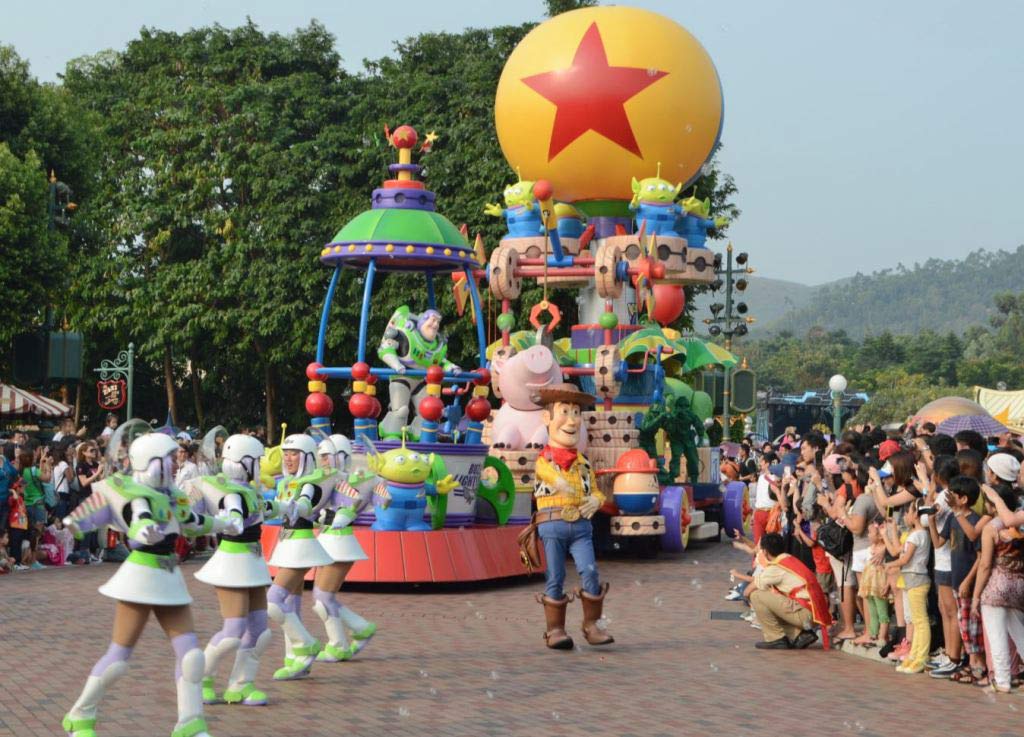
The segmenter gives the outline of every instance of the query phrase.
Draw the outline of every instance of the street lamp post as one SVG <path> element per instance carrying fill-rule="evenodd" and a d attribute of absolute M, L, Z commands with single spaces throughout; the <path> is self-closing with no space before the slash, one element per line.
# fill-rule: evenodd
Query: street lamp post
<path fill-rule="evenodd" d="M 731 242 L 727 245 L 725 265 L 723 268 L 720 254 L 715 259 L 715 271 L 718 276 L 711 284 L 712 292 L 725 288 L 725 304 L 716 302 L 709 307 L 714 317 L 705 319 L 704 323 L 710 326 L 708 331 L 712 337 L 725 336 L 725 348 L 731 351 L 733 337 L 741 337 L 748 333 L 748 325 L 755 322 L 755 318 L 746 315 L 749 307 L 743 302 L 733 302 L 733 290 L 743 292 L 749 284 L 744 277 L 734 278 L 735 274 L 753 274 L 755 269 L 747 266 L 748 256 L 747 252 L 740 252 L 735 259 L 736 266 L 741 268 L 734 268 L 733 247 Z M 726 365 L 723 372 L 723 433 L 725 441 L 731 439 L 731 406 L 730 368 Z"/>
<path fill-rule="evenodd" d="M 829 384 L 833 407 L 833 437 L 837 439 L 841 432 L 842 420 L 842 403 L 845 391 L 848 385 L 847 380 L 842 374 L 837 374 L 830 377 Z"/>

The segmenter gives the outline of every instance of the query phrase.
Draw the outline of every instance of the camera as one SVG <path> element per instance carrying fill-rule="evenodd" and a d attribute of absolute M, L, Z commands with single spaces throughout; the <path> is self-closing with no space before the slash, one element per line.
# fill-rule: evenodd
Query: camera
<path fill-rule="evenodd" d="M 937 511 L 937 507 L 933 506 L 921 506 L 917 508 L 918 515 L 934 515 Z"/>

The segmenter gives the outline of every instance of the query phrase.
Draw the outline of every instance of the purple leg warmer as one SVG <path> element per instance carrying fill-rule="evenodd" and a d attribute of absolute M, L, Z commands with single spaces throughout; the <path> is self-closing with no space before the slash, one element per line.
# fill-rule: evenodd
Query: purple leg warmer
<path fill-rule="evenodd" d="M 302 614 L 302 593 L 298 594 L 290 594 L 289 598 L 289 602 L 292 607 L 292 612 L 293 610 L 301 622 Z"/>
<path fill-rule="evenodd" d="M 198 639 L 195 633 L 186 633 L 173 638 L 171 644 L 176 656 L 176 660 L 175 677 L 176 681 L 181 678 L 182 674 L 181 662 L 186 653 L 199 647 Z"/>
<path fill-rule="evenodd" d="M 97 677 L 101 677 L 107 668 L 115 663 L 128 660 L 134 648 L 122 646 L 112 642 L 109 646 L 107 651 L 96 663 L 91 671 L 91 675 Z"/>
<path fill-rule="evenodd" d="M 314 599 L 322 604 L 331 617 L 338 617 L 340 614 L 341 606 L 333 592 L 325 591 L 318 588 L 314 587 L 313 592 Z"/>
<path fill-rule="evenodd" d="M 247 621 L 247 627 L 241 641 L 240 649 L 250 649 L 254 647 L 259 637 L 268 627 L 268 615 L 266 610 L 256 610 L 249 613 Z"/>
<path fill-rule="evenodd" d="M 210 644 L 215 646 L 226 638 L 233 638 L 240 639 L 246 631 L 247 619 L 244 617 L 234 617 L 224 619 L 222 630 L 216 633 L 211 639 Z"/>
<path fill-rule="evenodd" d="M 276 584 L 272 584 L 268 590 L 267 598 L 269 603 L 275 604 L 280 608 L 282 612 L 289 613 L 294 611 L 290 593 L 284 588 Z"/>

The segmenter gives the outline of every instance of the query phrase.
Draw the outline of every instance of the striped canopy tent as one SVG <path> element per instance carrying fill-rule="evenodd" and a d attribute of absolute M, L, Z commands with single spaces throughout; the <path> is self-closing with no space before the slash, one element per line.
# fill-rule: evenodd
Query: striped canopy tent
<path fill-rule="evenodd" d="M 8 417 L 31 416 L 56 418 L 72 415 L 73 408 L 58 401 L 6 384 L 0 384 L 0 417 Z"/>

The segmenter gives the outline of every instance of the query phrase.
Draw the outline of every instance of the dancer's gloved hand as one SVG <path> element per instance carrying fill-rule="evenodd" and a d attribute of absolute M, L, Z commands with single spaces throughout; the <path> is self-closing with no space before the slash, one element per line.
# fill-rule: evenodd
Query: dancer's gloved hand
<path fill-rule="evenodd" d="M 216 534 L 225 534 L 235 536 L 240 535 L 244 528 L 243 520 L 236 514 L 229 514 L 225 515 L 217 515 L 213 521 L 213 532 Z"/>
<path fill-rule="evenodd" d="M 287 524 L 294 524 L 297 518 L 297 512 L 296 505 L 294 501 L 290 500 L 279 502 L 278 510 L 280 518 Z"/>
<path fill-rule="evenodd" d="M 356 511 L 350 507 L 344 507 L 337 510 L 333 521 L 331 525 L 332 529 L 343 529 L 351 525 L 357 515 Z"/>
<path fill-rule="evenodd" d="M 586 496 L 583 501 L 579 506 L 581 516 L 587 519 L 591 519 L 601 506 L 600 500 L 593 496 Z"/>
<path fill-rule="evenodd" d="M 156 544 L 163 540 L 165 536 L 159 529 L 155 522 L 145 520 L 133 523 L 129 533 L 129 537 L 137 542 L 147 546 Z"/>

